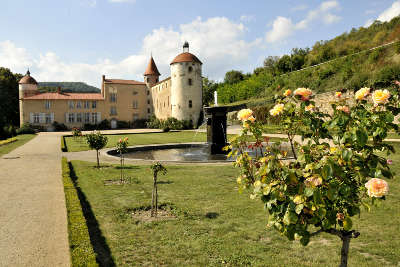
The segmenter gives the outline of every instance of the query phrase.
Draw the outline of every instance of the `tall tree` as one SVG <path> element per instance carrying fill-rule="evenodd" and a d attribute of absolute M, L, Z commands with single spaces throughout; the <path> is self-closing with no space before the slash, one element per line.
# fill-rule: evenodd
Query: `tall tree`
<path fill-rule="evenodd" d="M 232 70 L 225 73 L 224 83 L 231 84 L 231 85 L 239 82 L 243 80 L 244 80 L 244 76 L 242 72 L 240 71 Z"/>
<path fill-rule="evenodd" d="M 18 88 L 18 81 L 22 78 L 22 74 L 14 74 L 7 68 L 0 67 L 0 131 L 5 125 L 10 125 L 19 126 L 19 111 Z"/>

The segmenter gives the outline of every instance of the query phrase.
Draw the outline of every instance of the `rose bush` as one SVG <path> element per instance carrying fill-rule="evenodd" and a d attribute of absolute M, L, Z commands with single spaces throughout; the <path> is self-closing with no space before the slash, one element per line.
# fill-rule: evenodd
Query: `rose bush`
<path fill-rule="evenodd" d="M 283 96 L 276 97 L 276 104 L 270 111 L 271 116 L 280 116 L 283 129 L 288 137 L 288 146 L 279 142 L 272 144 L 268 142 L 268 137 L 263 136 L 263 125 L 254 118 L 251 110 L 247 109 L 240 112 L 238 117 L 245 126 L 240 134 L 232 139 L 227 149 L 231 149 L 229 156 L 236 156 L 235 166 L 241 169 L 240 175 L 237 179 L 239 191 L 249 190 L 251 199 L 259 198 L 264 204 L 268 214 L 268 226 L 274 228 L 291 240 L 299 240 L 301 244 L 307 245 L 311 237 L 321 232 L 331 233 L 340 237 L 342 241 L 341 266 L 347 266 L 348 251 L 350 239 L 359 235 L 353 228 L 352 217 L 359 214 L 363 205 L 367 210 L 377 200 L 383 200 L 388 192 L 388 184 L 380 178 L 391 179 L 393 175 L 388 165 L 392 163 L 383 156 L 394 152 L 393 146 L 383 141 L 390 130 L 399 132 L 399 128 L 394 122 L 394 116 L 400 113 L 400 106 L 398 90 L 375 90 L 370 97 L 371 88 L 362 88 L 355 93 L 356 103 L 350 107 L 345 99 L 341 99 L 341 93 L 336 94 L 337 98 L 331 103 L 332 114 L 320 112 L 312 99 L 312 90 L 305 88 L 300 88 L 294 91 L 293 96 L 286 91 Z M 297 144 L 294 140 L 295 132 L 302 136 L 302 142 Z M 249 133 L 257 140 L 253 143 L 247 142 Z"/>

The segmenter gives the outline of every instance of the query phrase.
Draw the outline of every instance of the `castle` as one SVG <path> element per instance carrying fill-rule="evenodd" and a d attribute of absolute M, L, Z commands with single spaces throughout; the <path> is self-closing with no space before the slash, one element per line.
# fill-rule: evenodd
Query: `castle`
<path fill-rule="evenodd" d="M 111 128 L 117 128 L 117 121 L 125 121 L 134 122 L 135 120 L 148 119 L 154 114 L 159 119 L 165 119 L 173 117 L 179 120 L 190 120 L 195 127 L 198 122 L 202 108 L 202 62 L 194 55 L 189 52 L 189 44 L 185 42 L 182 53 L 176 56 L 170 64 L 171 76 L 159 82 L 160 75 L 152 55 L 144 74 L 144 82 L 132 80 L 112 79 L 107 78 L 103 74 L 100 93 L 67 93 L 60 90 L 56 92 L 40 93 L 38 89 L 38 84 L 29 71 L 19 82 L 19 93 L 20 125 L 28 123 L 42 127 L 51 131 L 53 122 L 63 123 L 70 128 L 76 127 L 81 128 L 85 124 L 97 124 L 106 118 L 110 123 Z"/>

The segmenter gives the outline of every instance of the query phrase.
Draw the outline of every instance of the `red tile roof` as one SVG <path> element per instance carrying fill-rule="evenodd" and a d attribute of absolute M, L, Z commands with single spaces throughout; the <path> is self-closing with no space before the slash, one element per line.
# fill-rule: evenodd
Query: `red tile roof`
<path fill-rule="evenodd" d="M 148 75 L 156 75 L 160 76 L 161 75 L 158 70 L 156 65 L 153 59 L 153 57 L 151 57 L 148 65 L 146 69 L 144 74 L 145 76 Z"/>
<path fill-rule="evenodd" d="M 178 63 L 183 62 L 196 62 L 202 64 L 202 62 L 194 55 L 188 52 L 184 52 L 175 57 L 173 61 L 170 64 Z"/>
<path fill-rule="evenodd" d="M 59 93 L 53 92 L 51 93 L 45 93 L 34 95 L 35 96 L 26 97 L 23 99 L 34 100 L 84 100 L 104 100 L 103 96 L 101 94 L 97 93 Z"/>
<path fill-rule="evenodd" d="M 24 78 L 23 76 L 19 82 L 19 84 L 38 84 L 35 79 L 28 74 L 24 76 Z"/>
<path fill-rule="evenodd" d="M 133 80 L 129 80 L 115 79 L 104 79 L 105 83 L 117 84 L 121 84 L 138 85 L 145 85 L 145 83 L 143 82 L 141 82 Z"/>

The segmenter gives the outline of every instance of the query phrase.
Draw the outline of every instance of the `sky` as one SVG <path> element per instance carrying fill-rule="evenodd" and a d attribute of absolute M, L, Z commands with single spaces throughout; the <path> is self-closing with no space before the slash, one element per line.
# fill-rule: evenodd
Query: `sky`
<path fill-rule="evenodd" d="M 116 79 L 130 79 L 143 81 L 143 74 L 152 53 L 163 79 L 169 76 L 169 65 L 175 56 L 182 52 L 182 45 L 187 40 L 190 45 L 190 52 L 196 55 L 203 63 L 203 76 L 218 81 L 222 80 L 226 72 L 233 69 L 251 73 L 255 67 L 262 66 L 264 59 L 269 56 L 280 56 L 290 52 L 292 48 L 312 47 L 316 41 L 331 39 L 354 28 L 367 27 L 375 20 L 387 21 L 400 14 L 400 0 L 283 0 L 279 1 L 271 0 L 184 0 L 44 0 L 1 0 L 0 25 L 0 66 L 5 67 L 16 73 L 25 73 L 28 67 L 33 77 L 39 82 L 50 81 L 81 81 L 100 88 L 101 75 Z"/>

